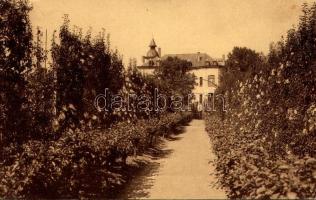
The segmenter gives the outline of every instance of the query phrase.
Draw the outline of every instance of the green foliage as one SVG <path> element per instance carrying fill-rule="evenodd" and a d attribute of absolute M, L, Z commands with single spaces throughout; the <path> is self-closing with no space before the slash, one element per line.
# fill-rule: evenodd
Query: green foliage
<path fill-rule="evenodd" d="M 191 93 L 192 89 L 194 88 L 195 80 L 194 75 L 190 73 L 188 73 L 190 65 L 189 61 L 182 60 L 178 58 L 168 57 L 167 59 L 162 61 L 160 66 L 155 70 L 155 74 L 154 77 L 161 81 L 161 85 L 162 84 L 164 88 L 169 88 L 169 92 L 165 94 L 169 96 L 174 95 L 180 95 L 184 97 L 188 97 L 186 96 Z"/>
<path fill-rule="evenodd" d="M 108 88 L 110 93 L 116 94 L 122 89 L 124 82 L 124 67 L 117 51 L 111 52 L 109 45 L 105 40 L 105 34 L 103 30 L 96 38 L 92 40 L 90 31 L 83 39 L 83 37 L 80 29 L 75 31 L 70 31 L 68 18 L 66 15 L 64 23 L 61 27 L 59 35 L 60 43 L 54 42 L 52 47 L 53 67 L 57 72 L 57 99 L 56 106 L 58 115 L 65 115 L 63 122 L 58 122 L 62 130 L 68 126 L 78 126 L 81 120 L 85 119 L 84 116 L 98 116 L 99 124 L 106 125 L 111 124 L 114 120 L 112 114 L 113 111 L 109 108 L 109 112 L 106 113 L 97 111 L 93 103 L 96 96 L 100 94 L 104 94 L 106 88 Z"/>
<path fill-rule="evenodd" d="M 207 129 L 213 142 L 213 148 L 218 158 L 216 161 L 216 169 L 221 185 L 225 187 L 228 192 L 229 198 L 252 198 L 256 199 L 265 198 L 278 199 L 309 198 L 314 197 L 316 189 L 315 185 L 316 177 L 316 159 L 307 155 L 302 158 L 293 154 L 289 154 L 284 157 L 276 157 L 268 148 L 272 141 L 268 136 L 260 134 L 254 131 L 247 132 L 249 127 L 246 127 L 238 121 L 222 121 L 216 116 L 210 116 L 207 120 Z"/>
<path fill-rule="evenodd" d="M 220 84 L 216 91 L 219 93 L 227 93 L 228 99 L 231 104 L 232 95 L 231 97 L 232 90 L 236 89 L 238 85 L 238 81 L 244 80 L 252 76 L 257 73 L 263 68 L 265 68 L 264 60 L 263 56 L 251 49 L 244 47 L 234 47 L 231 53 L 228 54 L 228 58 L 225 66 L 221 73 L 220 80 Z"/>
<path fill-rule="evenodd" d="M 52 48 L 53 66 L 56 70 L 57 74 L 57 86 L 56 91 L 57 95 L 56 104 L 57 113 L 60 113 L 64 106 L 71 105 L 75 108 L 73 113 L 68 112 L 65 121 L 66 124 L 71 124 L 78 125 L 82 114 L 83 102 L 84 78 L 84 67 L 83 63 L 84 59 L 83 46 L 81 41 L 82 39 L 81 33 L 70 32 L 69 27 L 69 21 L 65 16 L 65 22 L 61 27 L 59 35 L 60 39 L 60 45 L 54 43 Z"/>
<path fill-rule="evenodd" d="M 240 78 L 237 76 L 233 81 L 233 87 L 222 87 L 222 91 L 228 99 L 228 110 L 222 121 L 216 116 L 210 116 L 207 123 L 209 132 L 214 142 L 214 149 L 218 157 L 216 165 L 222 185 L 228 189 L 230 198 L 313 198 L 316 193 L 315 180 L 316 131 L 315 127 L 316 103 L 315 93 L 316 87 L 316 73 L 315 69 L 316 57 L 316 36 L 315 32 L 316 10 L 316 4 L 310 7 L 303 5 L 303 15 L 300 20 L 299 27 L 288 32 L 287 38 L 279 42 L 275 45 L 271 45 L 271 49 L 266 63 L 254 62 L 251 66 L 251 73 Z M 225 73 L 223 79 L 227 77 Z"/>
<path fill-rule="evenodd" d="M 186 113 L 172 113 L 160 118 L 154 118 L 146 120 L 140 120 L 133 122 L 124 121 L 114 125 L 110 128 L 105 130 L 94 130 L 87 132 L 83 132 L 78 129 L 75 130 L 69 129 L 56 141 L 51 141 L 45 144 L 37 141 L 30 141 L 23 145 L 23 153 L 16 154 L 9 159 L 11 163 L 0 167 L 0 185 L 0 195 L 8 198 L 27 197 L 71 198 L 86 197 L 102 197 L 106 196 L 106 191 L 115 185 L 122 184 L 124 181 L 121 176 L 117 172 L 118 167 L 122 168 L 125 164 L 127 156 L 131 156 L 140 155 L 149 146 L 153 145 L 153 137 L 157 137 L 170 133 L 170 130 L 190 120 L 192 115 Z M 8 152 L 15 148 L 7 148 Z"/>
<path fill-rule="evenodd" d="M 126 74 L 126 79 L 127 77 L 126 83 L 125 90 L 126 88 L 126 93 L 131 95 L 131 98 L 129 98 L 130 102 L 130 108 L 131 110 L 130 117 L 147 118 L 154 116 L 158 116 L 164 112 L 164 110 L 156 110 L 153 108 L 154 102 L 155 93 L 155 89 L 157 90 L 159 94 L 165 94 L 171 88 L 165 88 L 165 84 L 164 86 L 161 81 L 158 81 L 155 77 L 141 74 L 141 72 L 135 67 L 128 67 Z M 146 96 L 148 101 L 151 105 L 149 109 L 145 111 L 142 109 L 137 108 L 137 102 L 141 96 Z M 135 98 L 133 98 L 133 95 L 135 95 Z"/>
<path fill-rule="evenodd" d="M 25 96 L 24 92 L 26 83 L 24 75 L 31 67 L 32 63 L 32 33 L 28 14 L 31 8 L 27 1 L 20 1 L 4 0 L 0 2 L 0 81 L 0 134 L 3 135 L 3 140 L 22 142 L 26 133 L 22 133 L 21 130 L 26 131 L 27 129 L 27 123 L 25 119 L 27 112 L 25 109 Z"/>
<path fill-rule="evenodd" d="M 29 114 L 28 118 L 29 130 L 30 132 L 29 137 L 33 139 L 42 139 L 46 140 L 50 136 L 52 135 L 52 121 L 54 117 L 54 93 L 55 89 L 54 70 L 45 68 L 46 53 L 42 47 L 42 31 L 38 28 L 36 35 L 37 39 L 34 43 L 33 48 L 33 59 L 34 63 L 30 72 L 26 74 L 27 86 L 26 90 L 27 106 Z"/>
<path fill-rule="evenodd" d="M 139 155 L 155 142 L 155 138 L 166 135 L 174 128 L 191 119 L 190 114 L 184 113 L 160 113 L 154 111 L 150 113 L 138 113 L 135 107 L 132 111 L 118 112 L 114 109 L 107 112 L 100 112 L 92 105 L 97 94 L 104 94 L 105 87 L 109 89 L 112 94 L 120 94 L 125 95 L 130 92 L 152 96 L 155 88 L 167 91 L 152 77 L 144 77 L 134 70 L 129 70 L 125 73 L 121 58 L 117 51 L 110 50 L 109 35 L 105 36 L 104 31 L 92 39 L 90 31 L 84 38 L 79 28 L 72 32 L 69 27 L 69 21 L 67 17 L 59 32 L 59 42 L 54 36 L 52 46 L 52 65 L 47 69 L 45 61 L 47 53 L 42 49 L 42 32 L 38 29 L 36 35 L 37 40 L 32 44 L 32 35 L 28 17 L 29 7 L 27 1 L 17 1 L 5 0 L 0 2 L 0 74 L 1 78 L 0 111 L 1 156 L 0 163 L 0 196 L 7 198 L 37 197 L 52 198 L 104 197 L 113 186 L 120 185 L 124 180 L 117 169 L 124 171 L 127 156 Z"/>
<path fill-rule="evenodd" d="M 261 63 L 260 54 L 255 52 L 255 51 L 245 47 L 234 47 L 234 48 L 231 53 L 228 54 L 228 58 L 226 62 L 226 66 L 227 70 L 234 72 L 241 73 L 239 72 L 244 73 L 248 72 L 249 73 L 258 71 L 258 65 Z"/>

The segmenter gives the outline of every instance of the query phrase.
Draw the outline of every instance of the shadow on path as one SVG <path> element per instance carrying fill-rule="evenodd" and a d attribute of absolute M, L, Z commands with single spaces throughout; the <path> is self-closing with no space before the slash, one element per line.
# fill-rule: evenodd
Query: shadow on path
<path fill-rule="evenodd" d="M 126 182 L 120 186 L 110 189 L 107 193 L 106 198 L 124 199 L 131 198 L 136 199 L 149 197 L 149 191 L 153 184 L 154 177 L 156 176 L 160 167 L 159 160 L 171 156 L 174 150 L 166 148 L 166 142 L 172 141 L 176 141 L 182 139 L 181 135 L 184 131 L 183 125 L 172 132 L 168 137 L 164 138 L 159 138 L 155 147 L 150 148 L 142 155 L 135 157 L 128 157 L 128 164 L 123 170 L 122 176 L 126 178 Z"/>

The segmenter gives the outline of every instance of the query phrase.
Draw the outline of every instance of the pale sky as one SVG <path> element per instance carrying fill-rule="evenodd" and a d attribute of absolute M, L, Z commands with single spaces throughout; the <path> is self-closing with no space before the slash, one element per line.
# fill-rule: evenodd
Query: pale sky
<path fill-rule="evenodd" d="M 153 36 L 156 43 L 162 50 L 162 55 L 172 53 L 193 53 L 200 52 L 207 53 L 212 57 L 218 58 L 230 52 L 234 46 L 245 46 L 267 54 L 270 42 L 279 40 L 292 26 L 297 24 L 301 11 L 302 2 L 313 2 L 313 0 L 31 0 L 33 7 L 31 14 L 32 26 L 48 30 L 49 40 L 54 29 L 58 30 L 63 21 L 62 16 L 68 13 L 72 25 L 81 26 L 85 32 L 91 26 L 95 34 L 103 28 L 111 35 L 112 47 L 116 47 L 123 56 L 125 63 L 131 57 L 137 58 L 138 64 L 141 64 L 141 56 L 146 54 L 150 40 Z"/>

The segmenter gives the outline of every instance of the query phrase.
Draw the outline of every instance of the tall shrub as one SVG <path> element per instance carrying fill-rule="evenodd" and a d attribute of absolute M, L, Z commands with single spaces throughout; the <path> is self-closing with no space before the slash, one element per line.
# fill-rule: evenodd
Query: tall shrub
<path fill-rule="evenodd" d="M 98 111 L 94 104 L 95 99 L 99 94 L 104 94 L 107 88 L 110 95 L 119 93 L 124 83 L 124 69 L 122 60 L 117 51 L 110 50 L 109 34 L 106 39 L 104 31 L 100 33 L 97 37 L 92 38 L 90 30 L 84 38 L 80 28 L 72 32 L 69 27 L 69 20 L 66 15 L 64 23 L 61 27 L 59 35 L 60 43 L 54 42 L 52 47 L 53 65 L 57 72 L 57 103 L 56 101 L 57 113 L 60 127 L 77 126 L 78 124 L 91 126 L 91 118 L 95 125 L 109 125 L 116 120 L 110 107 L 107 107 L 107 112 L 103 111 Z M 85 124 L 85 120 L 90 122 Z"/>
<path fill-rule="evenodd" d="M 36 35 L 36 39 L 33 45 L 33 63 L 31 71 L 27 75 L 27 87 L 26 91 L 28 104 L 29 115 L 30 135 L 32 139 L 43 139 L 47 140 L 48 136 L 52 135 L 52 121 L 54 117 L 54 109 L 55 104 L 54 99 L 55 85 L 54 70 L 44 65 L 47 61 L 47 53 L 43 48 L 44 45 L 42 41 L 43 33 L 38 27 Z"/>
<path fill-rule="evenodd" d="M 27 136 L 27 127 L 25 105 L 25 88 L 26 84 L 25 77 L 25 73 L 31 68 L 32 62 L 32 35 L 29 17 L 29 13 L 31 8 L 28 2 L 23 0 L 18 1 L 6 0 L 0 1 L 0 82 L 0 119 L 0 132 L 3 136 L 3 140 L 22 142 Z"/>

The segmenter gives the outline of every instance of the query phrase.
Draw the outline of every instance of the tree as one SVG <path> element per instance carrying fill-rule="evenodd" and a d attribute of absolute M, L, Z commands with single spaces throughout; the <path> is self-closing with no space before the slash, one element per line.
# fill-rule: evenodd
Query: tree
<path fill-rule="evenodd" d="M 83 100 L 84 70 L 83 68 L 85 55 L 83 53 L 83 46 L 81 41 L 82 35 L 80 29 L 77 33 L 69 31 L 69 20 L 66 15 L 64 19 L 64 24 L 61 26 L 59 36 L 60 40 L 60 44 L 53 43 L 52 48 L 53 66 L 56 70 L 57 74 L 57 86 L 56 91 L 57 95 L 56 104 L 57 114 L 65 115 L 64 126 L 73 125 L 79 124 L 80 119 L 83 113 L 82 111 L 83 107 Z"/>
<path fill-rule="evenodd" d="M 124 83 L 124 67 L 121 59 L 117 51 L 111 51 L 109 44 L 110 43 L 105 41 L 105 34 L 104 29 L 97 37 L 92 40 L 90 38 L 91 36 L 89 32 L 83 41 L 83 53 L 85 56 L 83 64 L 84 76 L 84 92 L 83 96 L 84 100 L 84 113 L 91 115 L 96 115 L 101 120 L 103 125 L 108 125 L 112 123 L 114 119 L 112 115 L 113 110 L 108 106 L 108 112 L 98 112 L 94 106 L 94 100 L 96 96 L 100 94 L 104 94 L 106 88 L 109 94 L 118 94 L 122 88 Z M 109 40 L 109 35 L 107 35 L 107 40 Z"/>
<path fill-rule="evenodd" d="M 62 127 L 82 125 L 91 127 L 91 123 L 84 122 L 85 119 L 91 122 L 90 118 L 97 118 L 93 122 L 102 125 L 108 125 L 112 123 L 114 119 L 110 108 L 106 111 L 99 111 L 95 108 L 94 101 L 97 96 L 104 93 L 106 88 L 111 94 L 116 94 L 122 89 L 124 82 L 124 69 L 122 59 L 117 50 L 113 51 L 110 49 L 109 34 L 105 40 L 105 32 L 103 31 L 96 37 L 92 39 L 90 29 L 84 38 L 81 29 L 76 28 L 75 31 L 71 31 L 69 27 L 70 22 L 67 15 L 65 16 L 64 23 L 61 27 L 59 35 L 60 40 L 59 44 L 53 42 L 52 48 L 53 66 L 57 72 L 57 113 L 63 124 L 59 123 Z"/>
<path fill-rule="evenodd" d="M 161 81 L 163 88 L 167 88 L 166 94 L 170 97 L 173 95 L 180 95 L 185 98 L 191 93 L 194 87 L 195 82 L 195 78 L 193 74 L 188 72 L 191 65 L 191 63 L 185 60 L 182 60 L 176 57 L 168 57 L 167 59 L 162 61 L 160 66 L 155 70 L 154 75 L 157 79 Z"/>
<path fill-rule="evenodd" d="M 228 54 L 228 58 L 226 62 L 226 67 L 230 70 L 236 72 L 234 71 L 245 72 L 256 72 L 258 69 L 259 65 L 262 60 L 260 57 L 260 54 L 251 49 L 244 47 L 234 47 L 231 53 Z"/>
<path fill-rule="evenodd" d="M 223 93 L 228 92 L 228 100 L 232 99 L 231 98 L 231 92 L 236 89 L 239 83 L 238 83 L 258 73 L 266 67 L 264 59 L 264 56 L 263 56 L 251 49 L 244 47 L 234 47 L 231 53 L 228 54 L 228 58 L 225 66 L 220 77 L 220 85 L 216 92 Z"/>
<path fill-rule="evenodd" d="M 28 104 L 27 102 L 28 111 L 30 112 L 29 118 L 30 132 L 30 137 L 33 139 L 39 139 L 39 138 L 47 140 L 48 136 L 52 131 L 52 122 L 54 115 L 54 73 L 53 69 L 45 68 L 46 53 L 43 48 L 42 37 L 43 35 L 41 30 L 37 27 L 36 39 L 33 46 L 33 61 L 32 70 L 28 73 L 26 77 L 27 81 L 27 88 L 26 92 Z"/>
<path fill-rule="evenodd" d="M 22 0 L 17 1 L 3 0 L 0 3 L 0 79 L 0 126 L 0 133 L 5 134 L 4 139 L 12 141 L 22 142 L 26 135 L 27 128 L 25 104 L 25 93 L 24 93 L 26 84 L 25 75 L 32 66 L 32 36 L 31 27 L 29 19 L 29 13 L 31 9 L 28 1 Z"/>

